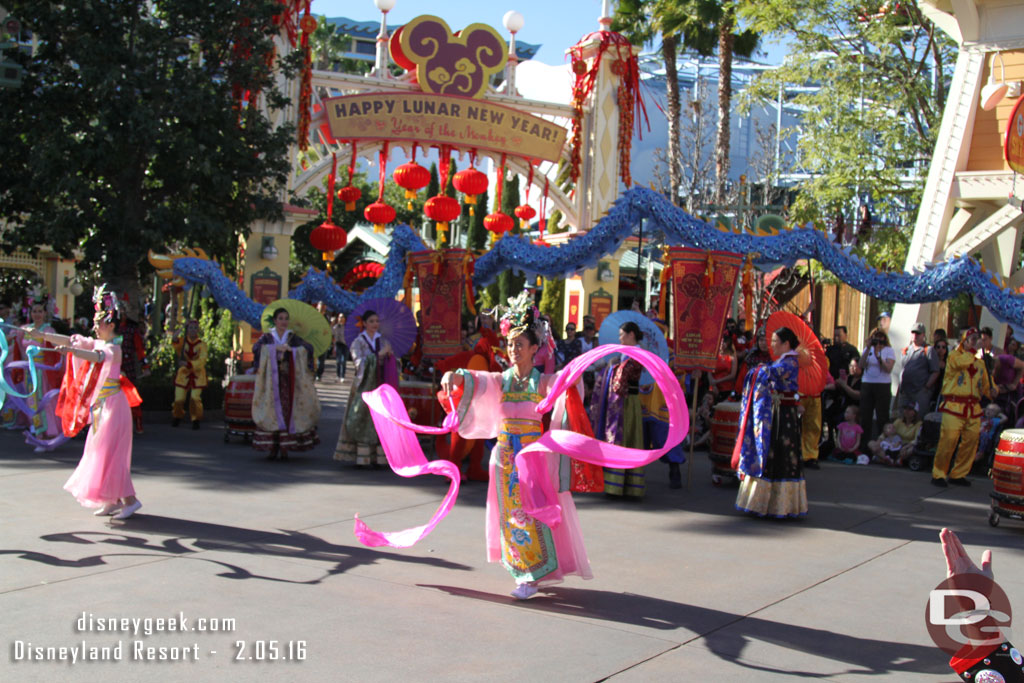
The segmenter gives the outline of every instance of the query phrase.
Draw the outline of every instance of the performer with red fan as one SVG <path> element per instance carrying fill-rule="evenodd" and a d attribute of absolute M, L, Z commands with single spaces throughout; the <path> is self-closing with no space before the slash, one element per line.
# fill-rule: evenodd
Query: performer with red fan
<path fill-rule="evenodd" d="M 757 515 L 784 518 L 805 515 L 808 508 L 801 453 L 801 420 L 797 410 L 799 403 L 798 393 L 819 394 L 824 386 L 826 361 L 823 351 L 812 331 L 798 317 L 780 312 L 772 315 L 766 323 L 773 362 L 750 370 L 745 380 L 741 408 L 740 432 L 733 454 L 733 465 L 742 479 L 736 503 L 737 509 Z"/>

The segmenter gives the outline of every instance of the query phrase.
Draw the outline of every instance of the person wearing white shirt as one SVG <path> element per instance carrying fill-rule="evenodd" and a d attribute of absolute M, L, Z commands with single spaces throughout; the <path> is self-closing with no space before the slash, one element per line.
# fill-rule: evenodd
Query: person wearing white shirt
<path fill-rule="evenodd" d="M 895 364 L 896 356 L 886 333 L 877 327 L 871 334 L 869 346 L 864 349 L 861 358 L 862 375 L 860 404 L 861 414 L 861 424 L 864 442 L 876 439 L 885 423 L 889 421 L 892 396 L 891 373 Z"/>

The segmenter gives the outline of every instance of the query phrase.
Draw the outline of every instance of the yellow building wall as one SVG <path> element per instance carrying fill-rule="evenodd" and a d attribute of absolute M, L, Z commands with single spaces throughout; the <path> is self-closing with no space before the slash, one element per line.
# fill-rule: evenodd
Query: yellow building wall
<path fill-rule="evenodd" d="M 994 109 L 986 111 L 979 106 L 977 108 L 966 171 L 1010 171 L 1004 157 L 1004 138 L 1009 117 L 1018 99 L 1006 97 Z M 1005 82 L 1024 81 L 1024 50 L 1013 50 L 1000 53 L 1005 70 Z M 997 82 L 1001 80 L 1003 71 L 994 53 L 990 53 L 986 60 L 986 66 L 983 76 L 983 82 L 987 84 L 990 74 L 994 74 Z"/>

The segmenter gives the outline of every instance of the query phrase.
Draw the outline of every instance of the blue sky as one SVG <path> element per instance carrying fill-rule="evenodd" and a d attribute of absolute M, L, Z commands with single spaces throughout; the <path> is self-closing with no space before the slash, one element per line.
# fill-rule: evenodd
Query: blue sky
<path fill-rule="evenodd" d="M 502 18 L 507 11 L 516 10 L 524 16 L 524 27 L 517 38 L 529 43 L 542 45 L 536 59 L 547 64 L 563 64 L 565 51 L 586 34 L 599 28 L 598 21 L 602 5 L 601 0 L 508 0 L 504 2 L 473 0 L 398 0 L 388 16 L 389 23 L 403 23 L 423 14 L 432 14 L 445 20 L 454 31 L 473 23 L 484 23 L 497 29 L 507 40 L 508 36 L 502 25 Z M 313 0 L 312 13 L 329 17 L 342 16 L 357 20 L 379 20 L 380 14 L 371 0 Z M 769 61 L 781 61 L 782 52 L 765 43 Z"/>

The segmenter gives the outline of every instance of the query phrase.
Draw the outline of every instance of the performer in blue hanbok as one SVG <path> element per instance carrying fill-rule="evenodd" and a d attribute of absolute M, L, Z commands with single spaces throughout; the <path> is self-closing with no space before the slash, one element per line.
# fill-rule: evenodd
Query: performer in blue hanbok
<path fill-rule="evenodd" d="M 805 482 L 802 471 L 801 418 L 799 414 L 797 336 L 790 328 L 780 327 L 772 335 L 770 343 L 774 362 L 754 367 L 746 375 L 741 403 L 741 432 L 737 443 L 738 471 L 742 479 L 736 503 L 736 509 L 756 515 L 782 518 L 806 515 L 808 508 Z"/>

